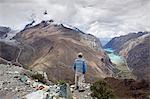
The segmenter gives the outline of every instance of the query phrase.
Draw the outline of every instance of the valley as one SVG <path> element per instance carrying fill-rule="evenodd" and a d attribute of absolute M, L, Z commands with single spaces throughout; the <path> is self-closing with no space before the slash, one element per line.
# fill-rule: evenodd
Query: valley
<path fill-rule="evenodd" d="M 0 66 L 5 69 L 11 66 L 11 68 L 18 66 L 25 71 L 36 72 L 43 72 L 47 74 L 47 79 L 52 82 L 51 87 L 55 89 L 55 85 L 59 81 L 64 81 L 70 85 L 69 87 L 71 91 L 71 87 L 74 83 L 74 77 L 73 64 L 74 60 L 77 56 L 77 53 L 82 52 L 84 56 L 87 61 L 88 67 L 88 71 L 86 75 L 86 85 L 88 89 L 83 93 L 76 92 L 72 92 L 74 97 L 80 96 L 81 99 L 87 97 L 91 98 L 90 94 L 91 92 L 89 88 L 95 81 L 99 80 L 103 80 L 108 83 L 114 91 L 117 98 L 120 99 L 123 97 L 129 98 L 138 97 L 148 99 L 149 93 L 149 65 L 150 67 L 149 60 L 149 39 L 150 35 L 149 32 L 140 33 L 136 33 L 114 38 L 103 47 L 100 40 L 96 37 L 90 34 L 85 33 L 76 28 L 71 28 L 65 25 L 53 23 L 52 21 L 42 21 L 42 22 L 33 26 L 26 27 L 19 32 L 9 32 L 7 37 L 0 39 Z M 26 89 L 23 91 L 24 95 L 18 97 L 21 97 L 26 95 L 30 97 L 35 91 L 35 89 L 31 87 L 26 87 L 32 90 L 26 94 Z M 32 79 L 32 75 L 28 75 L 28 79 Z M 19 70 L 18 77 L 22 77 Z M 14 83 L 17 79 L 14 79 L 10 82 Z M 121 89 L 123 92 L 122 94 L 118 94 Z M 7 93 L 7 90 L 2 90 L 2 92 Z M 21 82 L 17 80 L 18 84 L 21 84 Z M 2 88 L 7 87 L 2 84 Z M 3 93 L 0 97 L 5 97 Z M 140 51 L 140 55 L 137 51 L 136 50 Z M 9 86 L 14 86 L 10 83 Z M 134 95 L 134 92 L 139 94 Z M 35 82 L 34 79 L 30 81 Z M 127 87 L 124 91 L 123 89 L 127 86 Z M 145 65 L 142 67 L 141 69 L 141 65 Z M 16 95 L 11 97 L 17 97 Z M 25 84 L 21 86 L 26 86 Z M 19 95 L 21 93 L 16 93 Z M 1 80 L 5 78 L 3 78 L 3 76 Z M 140 85 L 145 84 L 142 86 Z M 47 85 L 42 86 L 48 86 Z"/>

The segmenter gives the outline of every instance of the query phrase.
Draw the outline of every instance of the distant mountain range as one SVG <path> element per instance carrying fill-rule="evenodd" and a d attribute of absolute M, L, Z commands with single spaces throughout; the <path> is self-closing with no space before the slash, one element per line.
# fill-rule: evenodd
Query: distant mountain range
<path fill-rule="evenodd" d="M 128 35 L 124 35 L 119 37 L 115 37 L 110 40 L 104 47 L 105 48 L 111 48 L 117 51 L 118 53 L 120 51 L 123 45 L 123 44 L 132 39 L 139 37 L 148 33 L 150 32 L 139 32 L 137 33 L 129 33 Z"/>
<path fill-rule="evenodd" d="M 34 71 L 43 71 L 47 72 L 48 76 L 51 81 L 65 80 L 70 82 L 75 80 L 74 79 L 74 74 L 72 66 L 74 62 L 74 60 L 77 56 L 77 53 L 82 52 L 88 64 L 88 72 L 86 78 L 88 82 L 95 80 L 99 78 L 102 78 L 115 75 L 114 74 L 114 70 L 115 68 L 111 62 L 109 58 L 103 49 L 99 39 L 90 34 L 86 34 L 81 31 L 78 29 L 71 28 L 66 26 L 62 24 L 55 24 L 51 21 L 42 21 L 42 22 L 38 24 L 24 29 L 16 35 L 16 36 L 12 39 L 17 41 L 19 43 L 13 44 L 8 44 L 4 42 L 0 42 L 0 43 L 3 47 L 0 48 L 0 52 L 1 62 L 4 62 L 4 60 L 10 61 L 14 64 L 20 65 L 26 68 L 30 69 Z"/>
<path fill-rule="evenodd" d="M 115 50 L 116 52 L 125 57 L 129 67 L 133 69 L 133 73 L 137 76 L 138 79 L 146 79 L 150 80 L 150 61 L 149 63 L 150 57 L 150 32 L 139 32 L 137 33 L 131 33 L 127 35 L 122 36 L 113 38 L 113 39 L 104 46 L 104 48 L 111 48 Z"/>
<path fill-rule="evenodd" d="M 103 47 L 112 39 L 110 38 L 100 38 L 101 43 Z"/>

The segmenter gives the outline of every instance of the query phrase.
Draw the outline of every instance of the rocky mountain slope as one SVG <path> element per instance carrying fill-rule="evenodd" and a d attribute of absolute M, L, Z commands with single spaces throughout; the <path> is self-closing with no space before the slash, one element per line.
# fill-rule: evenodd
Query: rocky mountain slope
<path fill-rule="evenodd" d="M 22 99 L 23 96 L 30 93 L 31 92 L 35 91 L 35 89 L 34 89 L 27 84 L 24 83 L 19 80 L 23 72 L 24 73 L 27 71 L 24 68 L 12 65 L 8 65 L 0 64 L 0 69 L 1 67 L 0 72 L 0 99 Z"/>
<path fill-rule="evenodd" d="M 88 96 L 88 94 L 90 91 L 90 84 L 85 84 L 86 86 L 86 91 L 83 93 L 79 93 L 74 92 L 74 85 L 71 85 L 71 87 L 68 83 L 64 83 L 64 85 L 60 84 L 61 83 L 56 84 L 52 83 L 49 81 L 46 82 L 48 83 L 43 83 L 38 80 L 40 79 L 35 79 L 33 75 L 43 75 L 43 79 L 47 80 L 46 79 L 47 77 L 46 73 L 39 71 L 34 72 L 32 71 L 27 70 L 22 67 L 17 66 L 13 65 L 8 65 L 0 64 L 1 69 L 0 70 L 0 99 L 50 99 L 54 98 L 58 99 L 74 99 L 78 98 L 82 99 L 85 97 L 92 99 L 91 98 L 90 93 Z M 78 96 L 81 95 L 80 97 Z"/>
<path fill-rule="evenodd" d="M 9 44 L 1 41 L 0 44 L 0 54 L 1 58 L 6 59 L 9 61 L 15 62 L 15 60 L 13 60 L 17 58 L 17 54 L 15 53 L 19 53 L 19 48 L 15 46 Z M 2 60 L 1 59 L 1 61 L 2 61 Z"/>
<path fill-rule="evenodd" d="M 133 73 L 137 76 L 138 79 L 145 79 L 150 80 L 150 61 L 149 63 L 150 57 L 150 34 L 146 34 L 142 36 L 128 41 L 128 42 L 125 43 L 122 49 L 119 53 L 120 55 L 124 56 L 127 60 L 128 66 L 133 69 Z"/>
<path fill-rule="evenodd" d="M 115 37 L 110 40 L 104 47 L 105 48 L 111 48 L 115 50 L 117 52 L 119 52 L 122 48 L 122 47 L 124 44 L 125 43 L 130 40 L 141 36 L 146 34 L 149 32 L 140 32 L 136 33 L 129 33 L 129 34 L 118 37 Z"/>
<path fill-rule="evenodd" d="M 6 27 L 0 26 L 0 38 L 4 38 L 7 37 L 7 33 L 8 33 L 12 30 L 8 27 Z"/>
<path fill-rule="evenodd" d="M 150 61 L 149 63 L 150 57 L 150 33 L 148 32 L 138 32 L 140 33 L 132 34 L 127 35 L 112 39 L 105 47 L 111 47 L 116 50 L 119 54 L 125 57 L 128 65 L 130 69 L 132 69 L 135 76 L 137 76 L 137 79 L 145 79 L 150 80 L 150 71 L 149 73 L 150 69 Z"/>
<path fill-rule="evenodd" d="M 116 94 L 116 99 L 149 99 L 150 97 L 149 98 L 150 92 L 150 82 L 143 80 L 142 81 L 131 79 L 118 79 L 109 77 L 104 79 L 111 87 L 114 91 L 115 96 Z"/>
<path fill-rule="evenodd" d="M 47 72 L 48 76 L 49 79 L 53 81 L 62 80 L 70 81 L 70 82 L 74 80 L 74 74 L 72 66 L 75 58 L 77 57 L 77 53 L 82 52 L 88 64 L 88 71 L 87 76 L 86 76 L 88 81 L 92 81 L 96 79 L 97 78 L 103 78 L 107 76 L 111 76 L 115 73 L 113 71 L 115 67 L 112 65 L 108 57 L 104 51 L 102 50 L 100 40 L 95 37 L 89 34 L 86 34 L 80 31 L 80 30 L 68 28 L 61 24 L 54 24 L 53 22 L 47 21 L 42 21 L 41 23 L 29 28 L 23 30 L 13 38 L 19 42 L 15 45 L 10 45 L 6 44 L 6 45 L 1 42 L 1 46 L 4 45 L 3 47 L 0 47 L 0 57 L 4 59 L 9 61 L 14 62 L 34 71 L 40 70 Z M 12 54 L 8 54 L 9 50 L 6 49 L 11 49 Z"/>

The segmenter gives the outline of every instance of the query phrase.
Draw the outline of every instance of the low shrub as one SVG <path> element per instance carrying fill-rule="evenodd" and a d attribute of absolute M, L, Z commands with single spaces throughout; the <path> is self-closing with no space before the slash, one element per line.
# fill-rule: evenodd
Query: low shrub
<path fill-rule="evenodd" d="M 63 80 L 59 80 L 57 83 L 60 85 L 66 85 L 66 82 Z"/>
<path fill-rule="evenodd" d="M 34 79 L 36 79 L 40 82 L 41 82 L 45 84 L 46 82 L 46 81 L 43 75 L 41 74 L 35 73 L 37 74 L 33 74 L 31 77 Z"/>
<path fill-rule="evenodd" d="M 100 80 L 96 82 L 90 87 L 90 88 L 92 92 L 91 96 L 92 94 L 92 97 L 96 97 L 98 99 L 114 99 L 115 97 L 115 96 L 112 89 L 111 88 L 105 81 Z"/>

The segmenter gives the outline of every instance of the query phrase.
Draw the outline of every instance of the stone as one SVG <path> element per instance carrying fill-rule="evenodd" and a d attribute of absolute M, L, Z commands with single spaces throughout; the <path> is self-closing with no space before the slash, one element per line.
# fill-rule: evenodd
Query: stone
<path fill-rule="evenodd" d="M 0 68 L 0 72 L 3 72 L 3 75 L 0 75 L 0 99 L 9 99 L 11 95 L 11 99 L 22 99 L 23 96 L 29 93 L 34 91 L 34 89 L 28 85 L 26 83 L 27 79 L 30 79 L 25 75 L 21 75 L 22 71 L 22 67 L 13 66 L 9 66 L 2 64 L 0 64 L 1 70 Z"/>
<path fill-rule="evenodd" d="M 85 89 L 90 89 L 90 84 L 86 84 L 85 87 Z"/>
<path fill-rule="evenodd" d="M 89 96 L 92 94 L 90 93 L 86 94 Z"/>
<path fill-rule="evenodd" d="M 16 86 L 15 91 L 18 91 L 18 88 Z"/>
<path fill-rule="evenodd" d="M 70 99 L 72 99 L 72 92 L 71 92 L 69 84 L 67 82 L 67 97 L 65 98 Z"/>
<path fill-rule="evenodd" d="M 20 78 L 20 80 L 24 83 L 26 83 L 28 81 L 28 77 L 26 75 L 22 75 Z"/>
<path fill-rule="evenodd" d="M 86 95 L 83 97 L 87 98 L 89 96 Z"/>
<path fill-rule="evenodd" d="M 35 92 L 33 92 L 31 93 L 26 95 L 24 98 L 27 99 L 45 99 L 43 98 L 47 96 L 46 95 L 44 91 L 40 90 L 39 90 Z"/>
<path fill-rule="evenodd" d="M 75 85 L 71 85 L 70 88 L 75 88 Z"/>
<path fill-rule="evenodd" d="M 73 94 L 74 89 L 75 88 L 70 88 L 70 90 Z"/>
<path fill-rule="evenodd" d="M 70 89 L 70 88 L 69 84 L 65 83 L 67 84 L 60 85 L 60 96 L 66 98 L 67 99 L 71 99 L 72 97 L 71 93 L 72 95 L 72 93 Z"/>
<path fill-rule="evenodd" d="M 13 72 L 16 74 L 19 74 L 19 72 L 17 71 Z"/>
<path fill-rule="evenodd" d="M 3 82 L 0 82 L 0 91 L 3 87 Z"/>
<path fill-rule="evenodd" d="M 33 88 L 37 88 L 39 85 L 39 83 L 37 82 L 35 82 L 32 84 Z"/>

